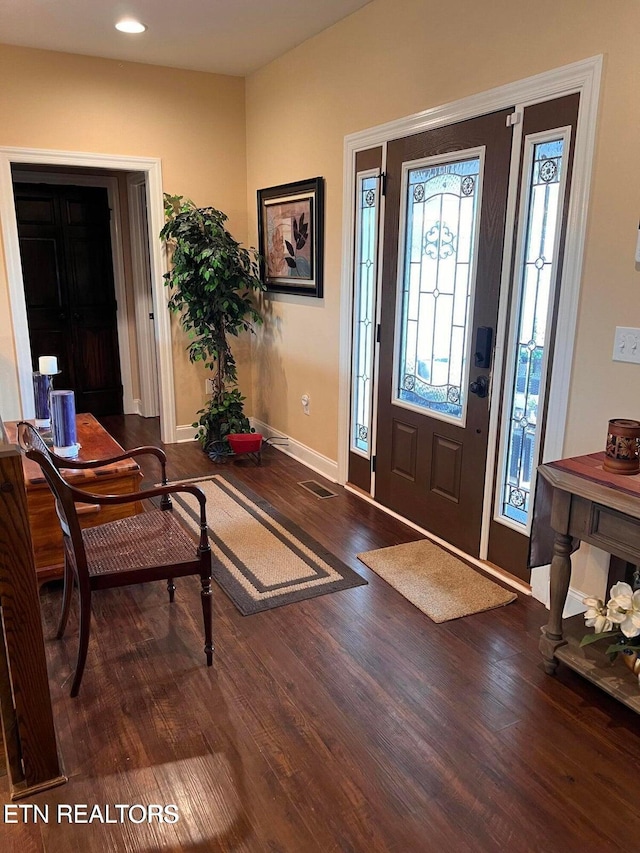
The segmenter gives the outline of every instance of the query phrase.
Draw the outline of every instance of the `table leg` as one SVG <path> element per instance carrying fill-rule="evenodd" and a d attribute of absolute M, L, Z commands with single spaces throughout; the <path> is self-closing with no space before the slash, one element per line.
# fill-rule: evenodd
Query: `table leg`
<path fill-rule="evenodd" d="M 557 667 L 557 660 L 555 656 L 555 650 L 566 642 L 563 638 L 562 617 L 570 583 L 571 567 L 572 537 L 562 533 L 555 533 L 553 556 L 550 571 L 550 611 L 548 624 L 540 630 L 542 634 L 539 645 L 543 659 L 545 672 L 553 675 Z"/>

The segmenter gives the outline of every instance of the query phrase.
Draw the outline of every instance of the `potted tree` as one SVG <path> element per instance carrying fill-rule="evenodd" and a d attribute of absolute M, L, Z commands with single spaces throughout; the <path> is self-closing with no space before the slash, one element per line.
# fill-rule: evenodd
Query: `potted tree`
<path fill-rule="evenodd" d="M 212 372 L 210 401 L 198 412 L 199 418 L 193 425 L 203 449 L 214 459 L 229 452 L 226 437 L 231 433 L 247 433 L 252 431 L 244 410 L 244 397 L 237 386 L 236 363 L 229 344 L 229 336 L 236 336 L 243 331 L 254 331 L 253 325 L 263 322 L 253 300 L 254 292 L 266 289 L 259 277 L 258 258 L 256 250 L 243 248 L 225 228 L 226 215 L 213 207 L 198 208 L 191 200 L 165 193 L 165 223 L 160 236 L 172 253 L 172 268 L 163 276 L 171 292 L 169 308 L 180 315 L 182 326 L 191 339 L 188 349 L 190 362 L 202 361 Z"/>

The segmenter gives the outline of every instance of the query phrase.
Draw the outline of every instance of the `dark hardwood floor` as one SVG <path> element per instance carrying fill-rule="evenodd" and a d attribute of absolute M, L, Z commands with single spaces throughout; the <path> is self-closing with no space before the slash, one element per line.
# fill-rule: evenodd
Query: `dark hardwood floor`
<path fill-rule="evenodd" d="M 523 595 L 506 607 L 437 626 L 355 558 L 356 552 L 418 539 L 416 533 L 339 487 L 338 497 L 321 501 L 296 484 L 304 478 L 322 479 L 275 449 L 266 449 L 260 468 L 246 458 L 225 466 L 369 581 L 367 585 L 243 618 L 222 592 L 215 587 L 214 668 L 204 666 L 198 580 L 179 580 L 175 604 L 170 607 L 164 583 L 95 594 L 92 635 L 81 694 L 75 701 L 67 695 L 76 651 L 77 610 L 75 604 L 64 641 L 52 640 L 61 591 L 53 584 L 41 591 L 47 652 L 59 746 L 70 783 L 27 801 L 50 806 L 50 823 L 0 824 L 0 850 L 40 851 L 276 851 L 283 853 L 428 853 L 432 851 L 632 851 L 640 849 L 640 820 L 637 791 L 640 750 L 640 718 L 561 665 L 557 677 L 544 675 L 537 650 L 539 628 L 547 619 L 543 606 Z M 177 804 L 178 823 L 57 825 L 52 810 L 56 804 Z M 220 470 L 193 444 L 167 446 L 171 479 L 199 476 Z M 102 421 L 123 446 L 158 442 L 157 422 L 130 416 Z M 158 480 L 152 461 L 144 470 L 149 484 Z"/>

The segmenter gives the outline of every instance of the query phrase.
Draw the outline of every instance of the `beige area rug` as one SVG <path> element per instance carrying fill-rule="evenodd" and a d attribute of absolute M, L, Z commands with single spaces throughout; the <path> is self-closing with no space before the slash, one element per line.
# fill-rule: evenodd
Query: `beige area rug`
<path fill-rule="evenodd" d="M 443 622 L 506 605 L 516 599 L 517 595 L 494 583 L 448 552 L 427 540 L 417 541 L 358 554 L 360 560 L 379 575 L 436 623 Z"/>
<path fill-rule="evenodd" d="M 366 581 L 268 503 L 230 475 L 215 475 L 211 477 L 188 481 L 197 485 L 207 496 L 207 518 L 213 558 L 211 574 L 244 616 L 268 609 L 332 592 L 366 584 Z M 199 506 L 195 498 L 185 493 L 172 496 L 174 509 L 195 533 L 199 534 Z"/>

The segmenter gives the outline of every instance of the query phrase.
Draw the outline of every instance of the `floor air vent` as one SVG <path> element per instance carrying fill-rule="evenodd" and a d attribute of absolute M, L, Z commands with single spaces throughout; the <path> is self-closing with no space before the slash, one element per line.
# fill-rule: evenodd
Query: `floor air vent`
<path fill-rule="evenodd" d="M 302 481 L 297 484 L 311 492 L 319 498 L 324 499 L 337 496 L 337 494 L 331 491 L 314 480 L 310 480 L 306 481 Z"/>

